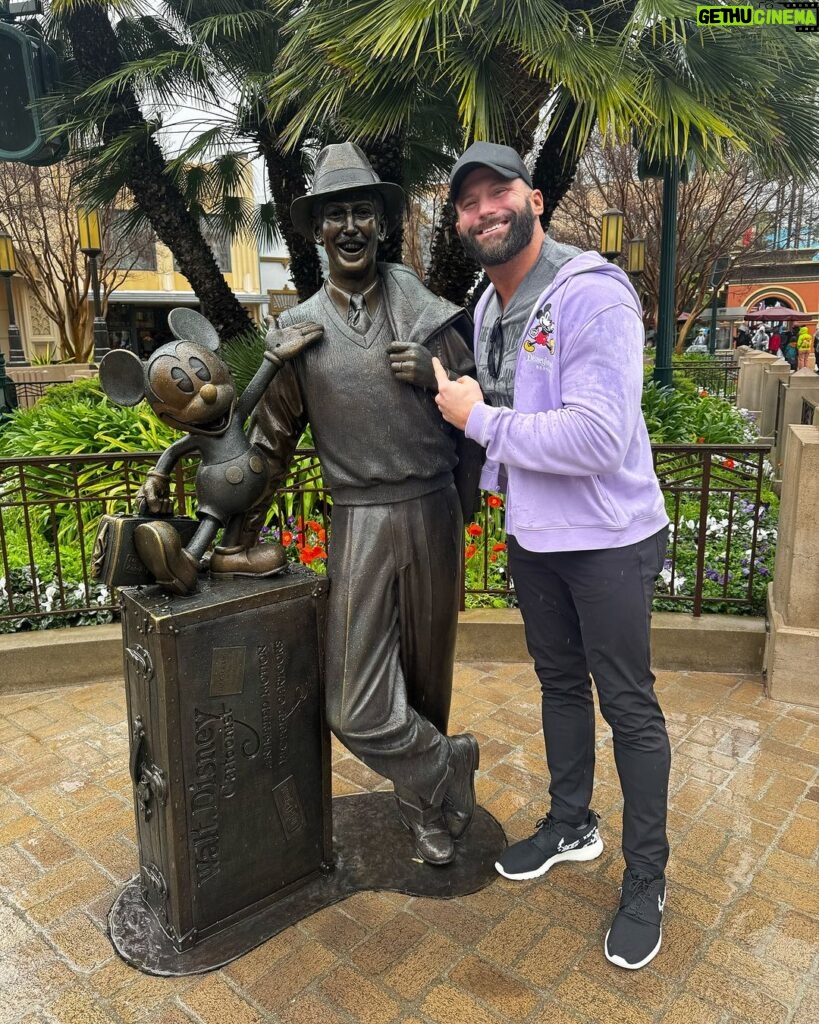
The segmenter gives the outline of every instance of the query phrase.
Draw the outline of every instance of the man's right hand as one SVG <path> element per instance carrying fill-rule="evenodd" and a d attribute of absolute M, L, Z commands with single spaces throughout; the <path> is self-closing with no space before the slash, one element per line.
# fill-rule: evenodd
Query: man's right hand
<path fill-rule="evenodd" d="M 270 325 L 265 338 L 265 349 L 282 362 L 290 360 L 299 355 L 304 349 L 318 341 L 323 336 L 323 326 L 313 322 L 306 322 L 280 329 Z"/>

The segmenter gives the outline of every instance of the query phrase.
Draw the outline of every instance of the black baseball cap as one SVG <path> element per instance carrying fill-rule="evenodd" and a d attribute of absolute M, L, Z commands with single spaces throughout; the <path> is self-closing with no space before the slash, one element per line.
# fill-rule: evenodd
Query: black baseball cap
<path fill-rule="evenodd" d="M 480 141 L 472 144 L 455 163 L 450 174 L 450 199 L 455 202 L 464 179 L 470 172 L 480 167 L 488 167 L 506 179 L 521 178 L 531 189 L 533 186 L 530 174 L 523 161 L 516 151 L 509 146 Z"/>

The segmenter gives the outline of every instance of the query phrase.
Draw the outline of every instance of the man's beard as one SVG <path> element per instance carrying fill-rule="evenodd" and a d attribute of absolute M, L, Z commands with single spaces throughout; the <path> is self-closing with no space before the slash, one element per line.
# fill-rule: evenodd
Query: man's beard
<path fill-rule="evenodd" d="M 477 240 L 467 233 L 459 233 L 463 247 L 466 253 L 483 267 L 498 266 L 513 258 L 531 242 L 537 218 L 532 207 L 530 198 L 526 196 L 522 210 L 511 213 L 507 232 L 505 236 L 496 241 L 490 238 L 483 242 Z"/>

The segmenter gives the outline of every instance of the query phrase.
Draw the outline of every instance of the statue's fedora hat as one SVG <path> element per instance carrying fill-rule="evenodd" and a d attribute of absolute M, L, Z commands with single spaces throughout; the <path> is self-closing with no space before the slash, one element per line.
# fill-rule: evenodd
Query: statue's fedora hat
<path fill-rule="evenodd" d="M 313 240 L 313 218 L 316 204 L 341 195 L 371 192 L 378 194 L 383 201 L 389 232 L 399 223 L 404 207 L 404 192 L 397 184 L 381 181 L 361 149 L 351 142 L 330 145 L 321 150 L 316 160 L 312 192 L 297 199 L 291 204 L 290 213 L 294 227 L 304 236 Z"/>

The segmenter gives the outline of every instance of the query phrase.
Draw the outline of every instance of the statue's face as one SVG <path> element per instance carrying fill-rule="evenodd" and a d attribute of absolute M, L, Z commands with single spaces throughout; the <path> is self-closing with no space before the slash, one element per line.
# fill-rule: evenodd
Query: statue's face
<path fill-rule="evenodd" d="M 324 203 L 316 219 L 315 230 L 316 241 L 323 245 L 328 257 L 330 278 L 337 281 L 354 280 L 365 277 L 372 272 L 375 262 L 378 242 L 384 238 L 386 225 L 380 198 L 376 195 L 364 193 L 346 196 L 342 194 Z"/>

